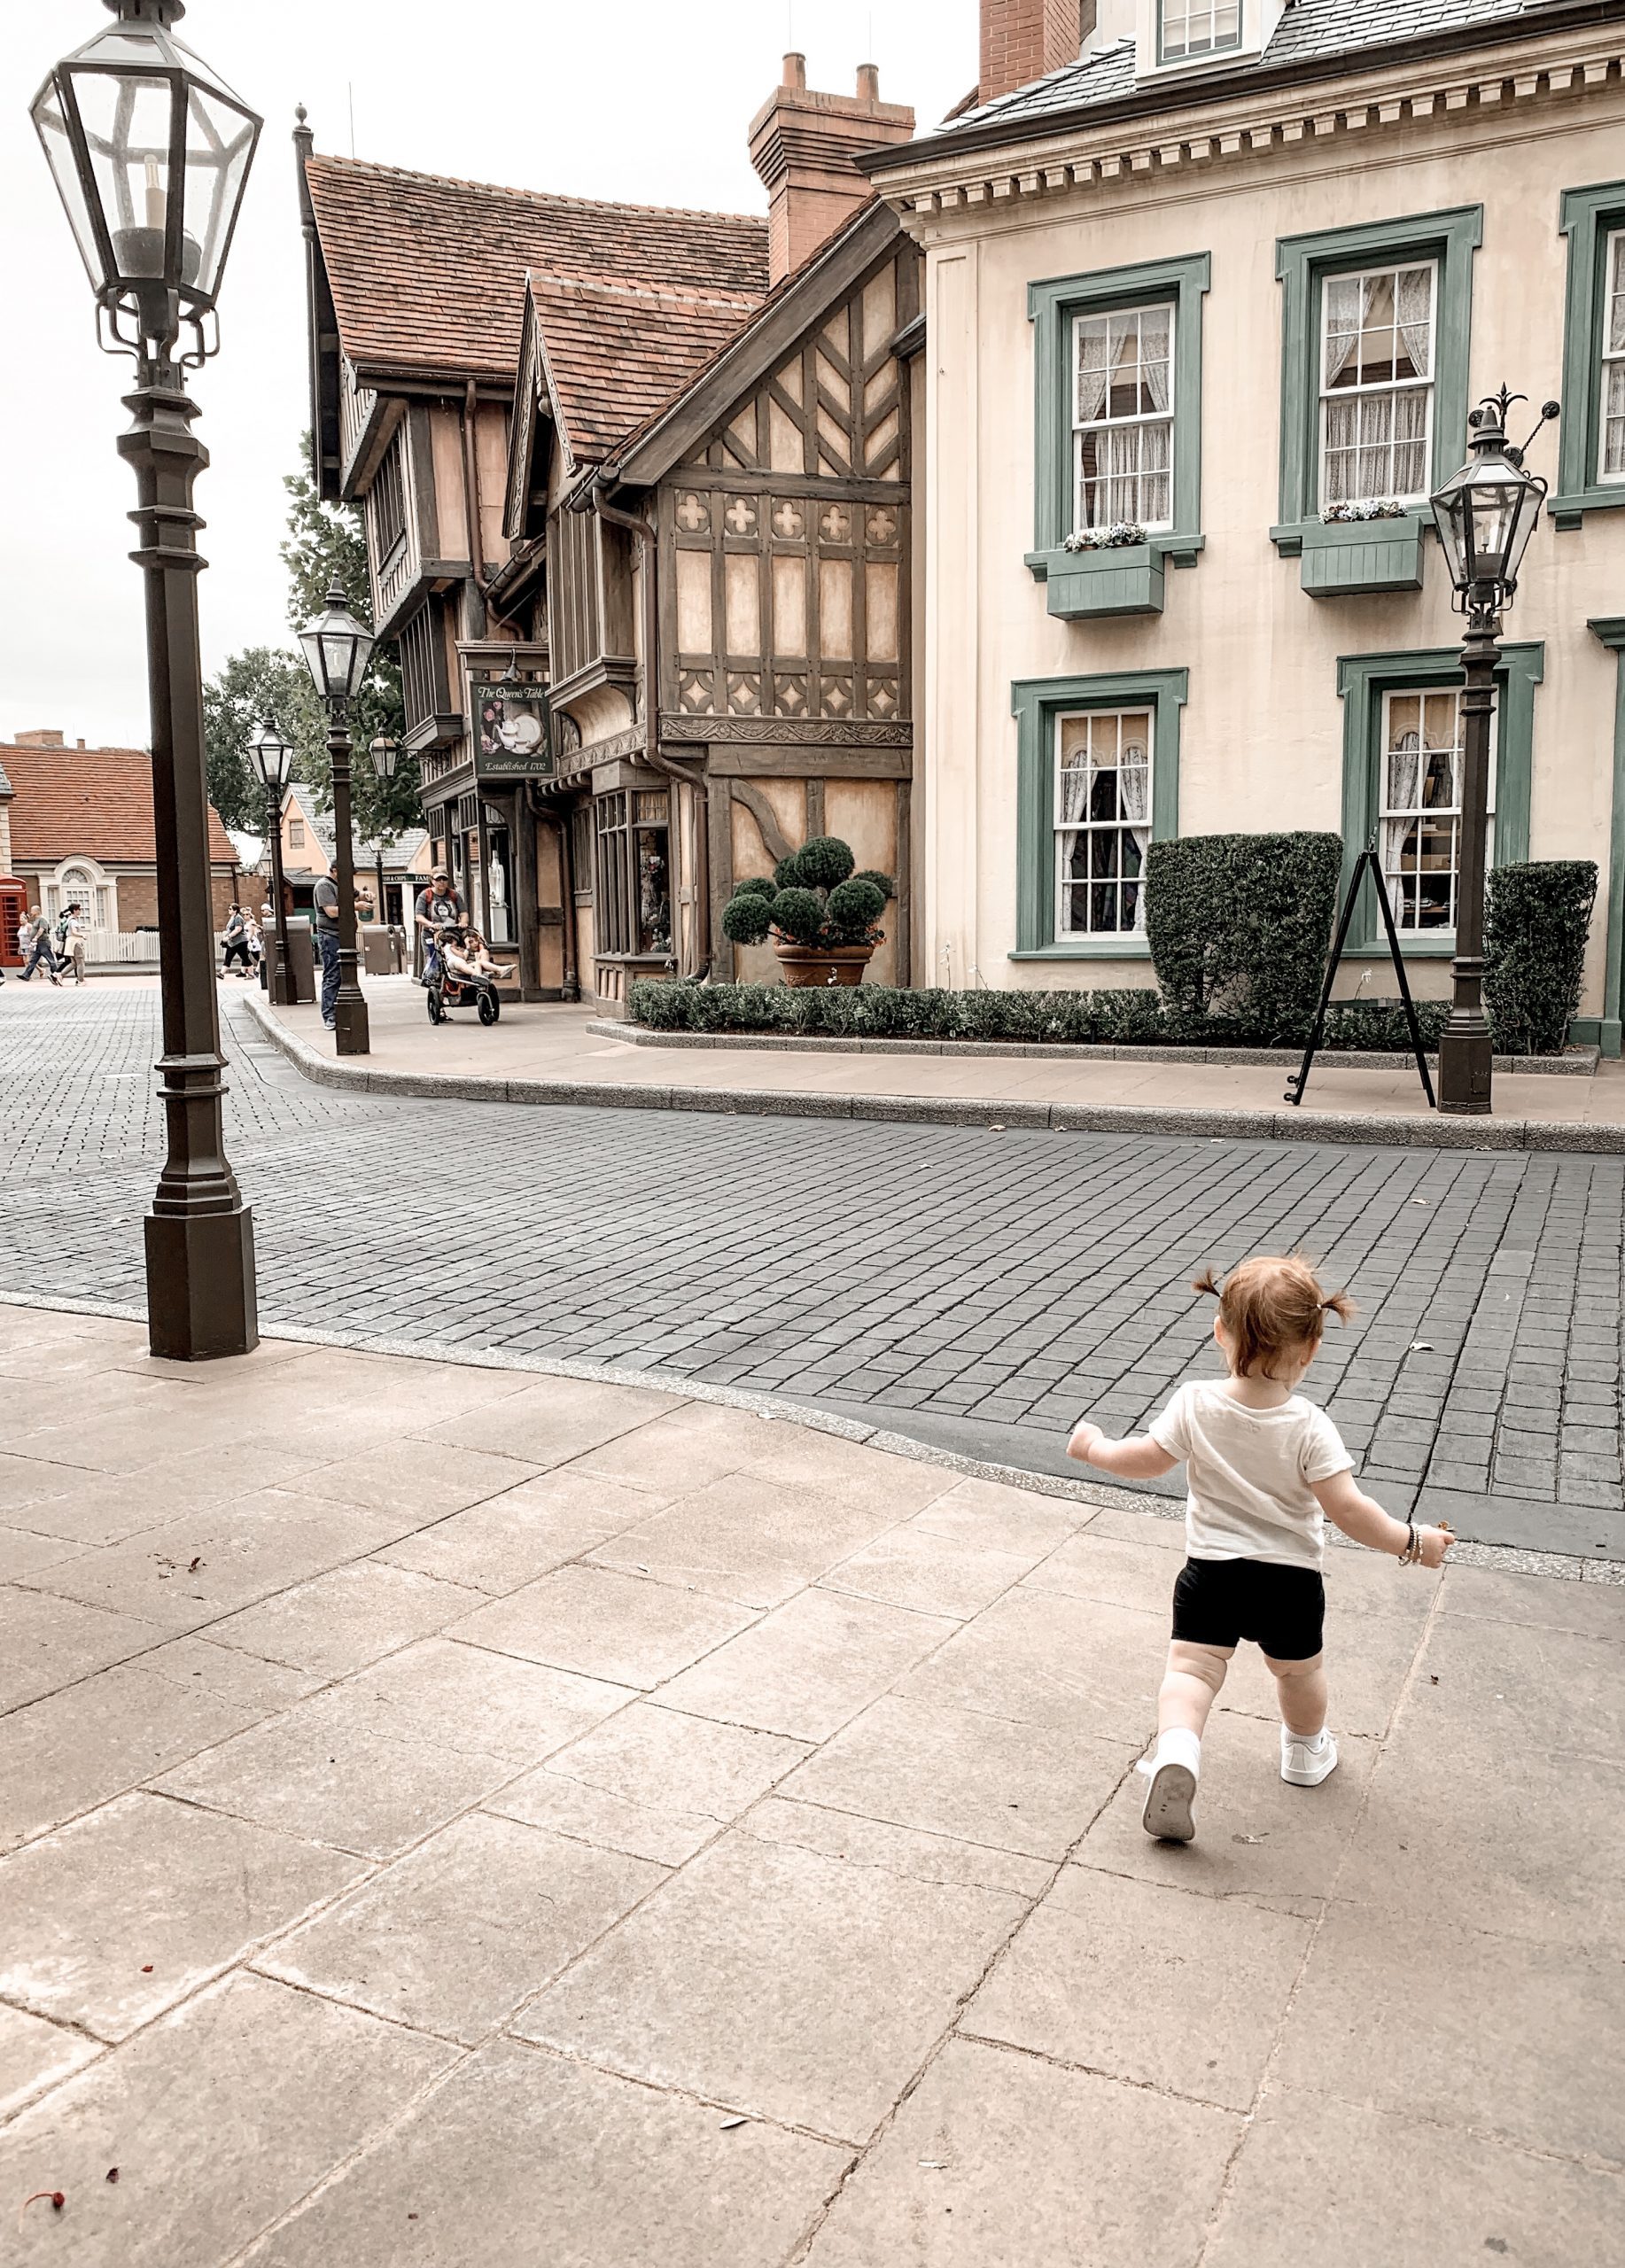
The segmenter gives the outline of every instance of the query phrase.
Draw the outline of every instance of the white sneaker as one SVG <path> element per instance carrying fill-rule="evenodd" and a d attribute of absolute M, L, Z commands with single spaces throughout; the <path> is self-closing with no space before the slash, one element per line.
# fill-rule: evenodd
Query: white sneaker
<path fill-rule="evenodd" d="M 1339 1759 L 1336 1744 L 1329 1731 L 1324 1728 L 1313 1738 L 1295 1735 L 1283 1726 L 1281 1729 L 1281 1779 L 1291 1785 L 1314 1787 L 1324 1782 L 1336 1767 Z"/>
<path fill-rule="evenodd" d="M 1193 1809 L 1200 1773 L 1200 1741 L 1190 1731 L 1176 1730 L 1161 1735 L 1152 1752 L 1139 1767 L 1149 1782 L 1141 1819 L 1146 1832 L 1156 1839 L 1189 1843 L 1196 1834 Z"/>

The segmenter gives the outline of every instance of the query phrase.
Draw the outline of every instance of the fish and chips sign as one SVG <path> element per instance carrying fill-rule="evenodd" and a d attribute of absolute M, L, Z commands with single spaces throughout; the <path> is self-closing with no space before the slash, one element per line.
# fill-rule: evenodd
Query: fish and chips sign
<path fill-rule="evenodd" d="M 475 773 L 477 779 L 552 778 L 556 772 L 546 687 L 509 679 L 473 683 Z"/>

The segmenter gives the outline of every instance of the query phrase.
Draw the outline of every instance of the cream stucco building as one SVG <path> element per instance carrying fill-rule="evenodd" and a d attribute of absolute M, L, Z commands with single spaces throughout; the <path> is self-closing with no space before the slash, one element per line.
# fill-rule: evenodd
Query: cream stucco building
<path fill-rule="evenodd" d="M 1625 625 L 1625 5 L 1430 0 L 1112 0 L 1082 13 L 1050 0 L 985 0 L 979 105 L 929 138 L 878 153 L 865 167 L 926 253 L 924 658 L 925 805 L 916 826 L 919 983 L 1070 987 L 1149 982 L 1139 863 L 1152 835 L 1300 827 L 1341 830 L 1349 858 L 1376 831 L 1420 991 L 1445 990 L 1454 912 L 1458 617 L 1425 498 L 1465 458 L 1469 407 L 1504 382 L 1530 398 L 1514 439 L 1551 396 L 1564 405 L 1530 452 L 1553 491 L 1507 623 L 1494 798 L 1497 859 L 1595 858 L 1602 872 L 1579 1033 L 1619 1051 L 1625 892 L 1625 731 L 1619 685 Z M 1104 549 L 1065 548 L 1117 522 L 1135 539 Z M 1370 989 L 1393 988 L 1373 958 Z"/>

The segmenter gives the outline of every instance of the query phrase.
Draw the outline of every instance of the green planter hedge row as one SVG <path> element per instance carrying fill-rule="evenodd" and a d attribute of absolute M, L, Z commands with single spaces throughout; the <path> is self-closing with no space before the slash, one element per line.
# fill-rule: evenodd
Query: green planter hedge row
<path fill-rule="evenodd" d="M 1302 833 L 1188 837 L 1150 845 L 1147 870 L 1147 940 L 1160 987 L 1086 991 L 912 990 L 870 985 L 832 989 L 640 981 L 630 989 L 632 1020 L 653 1029 L 911 1039 L 1252 1048 L 1302 1046 L 1311 1029 L 1337 906 L 1343 846 L 1335 834 Z M 1500 867 L 1489 876 L 1486 919 L 1486 1005 L 1497 1053 L 1558 1053 L 1580 1000 L 1583 959 L 1598 876 L 1591 862 L 1549 862 Z M 1397 999 L 1333 1003 L 1324 1041 L 1332 1049 L 1391 1052 L 1409 1047 L 1408 1026 Z M 1449 1012 L 1445 1001 L 1417 1002 L 1425 1044 L 1435 1047 Z"/>

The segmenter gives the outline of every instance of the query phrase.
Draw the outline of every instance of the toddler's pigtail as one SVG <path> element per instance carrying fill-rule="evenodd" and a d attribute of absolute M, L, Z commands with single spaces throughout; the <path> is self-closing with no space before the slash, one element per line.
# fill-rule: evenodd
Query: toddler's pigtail
<path fill-rule="evenodd" d="M 1340 1291 L 1321 1301 L 1322 1312 L 1333 1313 L 1341 1323 L 1347 1324 L 1357 1311 L 1355 1303 L 1346 1293 Z"/>
<path fill-rule="evenodd" d="M 1215 1276 L 1213 1269 L 1210 1265 L 1200 1277 L 1193 1280 L 1190 1289 L 1198 1293 L 1210 1295 L 1217 1298 L 1222 1296 L 1220 1285 Z"/>

